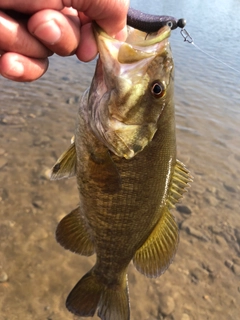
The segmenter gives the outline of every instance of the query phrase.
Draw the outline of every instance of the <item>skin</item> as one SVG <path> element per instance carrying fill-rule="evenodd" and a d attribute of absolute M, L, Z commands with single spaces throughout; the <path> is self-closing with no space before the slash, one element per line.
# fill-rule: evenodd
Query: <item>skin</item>
<path fill-rule="evenodd" d="M 79 59 L 86 62 L 91 60 L 97 55 L 97 47 L 91 25 L 93 19 L 110 35 L 122 41 L 126 36 L 126 17 L 130 0 L 89 0 L 85 1 L 81 0 L 50 0 L 46 2 L 45 0 L 34 1 L 30 0 L 1 0 L 0 7 L 0 49 L 0 74 L 6 78 L 17 81 L 32 81 L 42 76 L 46 71 L 48 67 L 48 57 L 54 53 L 65 56 L 76 54 Z M 30 15 L 30 19 L 14 19 L 3 11 L 9 9 Z"/>

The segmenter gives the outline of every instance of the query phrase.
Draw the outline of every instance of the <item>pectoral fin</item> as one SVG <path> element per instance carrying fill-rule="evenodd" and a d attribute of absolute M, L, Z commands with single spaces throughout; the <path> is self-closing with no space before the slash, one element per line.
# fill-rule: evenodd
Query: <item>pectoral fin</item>
<path fill-rule="evenodd" d="M 133 259 L 133 262 L 137 270 L 143 274 L 148 277 L 157 277 L 164 273 L 171 263 L 176 252 L 177 247 L 179 238 L 178 231 L 178 227 L 173 217 L 167 208 L 165 207 L 162 214 L 161 218 L 148 238 L 141 248 L 137 250 Z"/>
<path fill-rule="evenodd" d="M 64 248 L 76 253 L 83 255 L 88 256 L 92 255 L 95 251 L 94 244 L 83 217 L 80 213 L 79 206 L 62 219 L 58 225 L 56 232 L 56 239 Z"/>
<path fill-rule="evenodd" d="M 89 161 L 89 170 L 91 178 L 105 193 L 113 194 L 119 191 L 121 187 L 121 179 L 117 168 L 108 151 L 101 152 L 103 153 L 92 152 Z"/>
<path fill-rule="evenodd" d="M 77 159 L 75 145 L 74 140 L 73 142 L 69 148 L 60 156 L 56 163 L 51 170 L 50 175 L 50 179 L 53 180 L 57 180 L 74 176 L 76 173 L 76 165 Z"/>

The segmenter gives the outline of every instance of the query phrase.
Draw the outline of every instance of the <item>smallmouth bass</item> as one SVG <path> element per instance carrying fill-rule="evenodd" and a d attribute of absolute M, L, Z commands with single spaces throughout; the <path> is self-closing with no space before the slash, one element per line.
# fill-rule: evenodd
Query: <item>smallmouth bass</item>
<path fill-rule="evenodd" d="M 96 264 L 76 285 L 69 294 L 66 303 L 67 308 L 76 315 L 86 317 L 93 316 L 96 311 L 102 320 L 130 320 L 129 298 L 127 280 L 127 268 L 132 259 L 137 270 L 148 277 L 158 277 L 167 269 L 174 257 L 179 239 L 178 227 L 170 211 L 181 198 L 191 180 L 189 172 L 183 164 L 176 159 L 176 142 L 173 94 L 174 86 L 174 64 L 168 39 L 170 35 L 170 28 L 166 26 L 160 29 L 157 33 L 149 34 L 130 28 L 127 40 L 123 42 L 113 39 L 103 32 L 98 26 L 94 25 L 95 34 L 99 49 L 99 57 L 90 89 L 84 93 L 79 110 L 74 141 L 66 152 L 58 159 L 51 172 L 51 179 L 59 179 L 76 175 L 79 191 L 80 205 L 60 221 L 56 233 L 57 241 L 65 248 L 81 255 L 89 256 L 96 253 Z"/>

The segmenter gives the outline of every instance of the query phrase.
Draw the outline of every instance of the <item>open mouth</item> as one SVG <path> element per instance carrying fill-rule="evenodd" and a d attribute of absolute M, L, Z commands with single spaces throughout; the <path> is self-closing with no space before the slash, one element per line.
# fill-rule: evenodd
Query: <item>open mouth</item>
<path fill-rule="evenodd" d="M 149 58 L 164 51 L 167 41 L 166 39 L 170 38 L 171 31 L 170 27 L 166 26 L 162 27 L 158 32 L 149 34 L 130 27 L 128 27 L 128 38 L 124 41 L 120 41 L 113 38 L 108 35 L 96 24 L 94 24 L 94 30 L 95 32 L 100 54 L 106 54 L 117 60 L 119 63 L 124 64 L 134 63 L 143 59 Z"/>

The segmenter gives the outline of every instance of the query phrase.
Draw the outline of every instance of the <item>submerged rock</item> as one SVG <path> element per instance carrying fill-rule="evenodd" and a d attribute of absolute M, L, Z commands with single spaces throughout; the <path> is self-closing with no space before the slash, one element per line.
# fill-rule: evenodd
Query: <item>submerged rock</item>
<path fill-rule="evenodd" d="M 190 318 L 188 314 L 184 313 L 183 313 L 181 317 L 181 320 L 190 320 Z"/>
<path fill-rule="evenodd" d="M 214 206 L 214 207 L 218 205 L 219 203 L 218 199 L 214 196 L 208 195 L 205 199 L 210 206 Z"/>
<path fill-rule="evenodd" d="M 225 183 L 224 182 L 224 186 L 227 191 L 232 193 L 236 193 L 236 189 L 233 187 Z"/>
<path fill-rule="evenodd" d="M 7 125 L 21 125 L 26 123 L 25 119 L 22 117 L 18 115 L 17 116 L 13 115 L 7 115 L 3 116 L 0 120 L 1 123 Z"/>
<path fill-rule="evenodd" d="M 239 266 L 240 266 L 240 258 L 236 257 L 237 258 L 233 258 L 233 263 Z"/>
<path fill-rule="evenodd" d="M 8 193 L 7 189 L 3 188 L 0 188 L 0 201 L 5 201 L 8 197 L 9 196 Z"/>
<path fill-rule="evenodd" d="M 230 260 L 226 260 L 224 264 L 226 264 L 224 265 L 230 269 L 232 269 L 233 265 L 233 262 Z"/>
<path fill-rule="evenodd" d="M 238 243 L 240 244 L 240 231 L 237 229 L 235 229 L 235 233 L 234 231 L 235 235 L 236 238 Z"/>
<path fill-rule="evenodd" d="M 174 310 L 175 308 L 175 303 L 173 298 L 169 296 L 161 295 L 160 294 L 159 305 L 160 313 L 164 316 L 170 315 Z"/>
<path fill-rule="evenodd" d="M 210 240 L 200 231 L 192 227 L 186 222 L 184 224 L 183 222 L 181 229 L 185 230 L 187 233 L 188 234 L 202 241 L 207 242 Z"/>
<path fill-rule="evenodd" d="M 240 266 L 236 264 L 233 264 L 233 265 L 232 269 L 235 275 L 239 277 L 240 277 Z"/>
<path fill-rule="evenodd" d="M 4 158 L 0 158 L 0 169 L 4 167 L 7 163 L 7 159 Z"/>
<path fill-rule="evenodd" d="M 191 275 L 198 281 L 204 281 L 208 278 L 209 274 L 206 270 L 198 267 L 196 268 L 195 269 L 190 271 Z"/>
<path fill-rule="evenodd" d="M 8 277 L 7 273 L 3 270 L 0 269 L 0 281 L 1 283 L 4 282 L 8 281 Z"/>
<path fill-rule="evenodd" d="M 193 212 L 191 210 L 188 206 L 182 205 L 178 206 L 177 206 L 176 210 L 177 208 L 177 212 L 178 211 L 181 213 L 186 214 L 190 214 Z"/>

